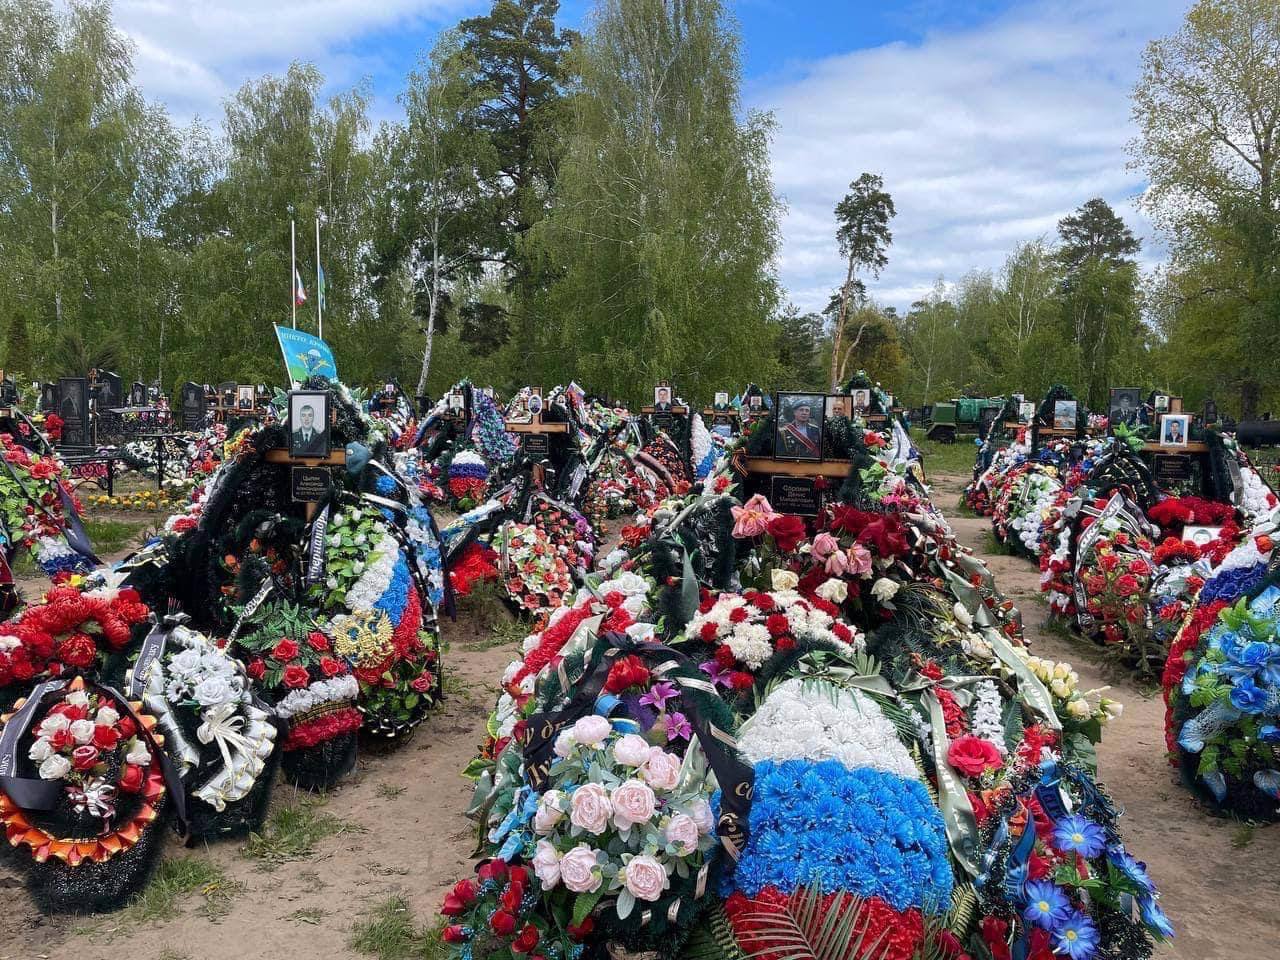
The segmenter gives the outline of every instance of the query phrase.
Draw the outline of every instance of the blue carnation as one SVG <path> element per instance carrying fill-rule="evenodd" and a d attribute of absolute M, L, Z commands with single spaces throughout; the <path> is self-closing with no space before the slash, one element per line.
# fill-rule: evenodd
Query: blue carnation
<path fill-rule="evenodd" d="M 789 893 L 801 885 L 816 885 L 825 892 L 845 891 L 865 897 L 878 895 L 896 910 L 949 906 L 954 881 L 943 821 L 922 783 L 872 769 L 850 770 L 837 760 L 768 762 L 757 763 L 754 797 L 749 818 L 750 837 L 734 873 L 726 879 L 727 892 L 736 888 L 754 897 L 767 885 Z"/>

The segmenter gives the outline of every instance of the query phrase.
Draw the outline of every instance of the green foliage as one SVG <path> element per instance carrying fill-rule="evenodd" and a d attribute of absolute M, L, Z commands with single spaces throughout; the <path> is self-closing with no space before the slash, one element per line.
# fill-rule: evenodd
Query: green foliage
<path fill-rule="evenodd" d="M 692 0 L 675 7 L 660 0 L 604 0 L 597 6 L 592 32 L 571 55 L 571 67 L 582 79 L 572 98 L 573 118 L 565 156 L 559 167 L 556 202 L 545 220 L 530 231 L 529 241 L 556 277 L 542 303 L 536 345 L 521 357 L 528 376 L 550 383 L 576 378 L 613 397 L 644 400 L 644 385 L 668 377 L 690 398 L 752 379 L 770 383 L 776 371 L 762 357 L 774 357 L 776 284 L 771 271 L 778 238 L 778 204 L 770 183 L 768 146 L 771 118 L 753 112 L 740 119 L 741 72 L 738 35 L 730 28 L 721 0 Z"/>
<path fill-rule="evenodd" d="M 1149 182 L 1142 204 L 1169 242 L 1173 263 L 1153 283 L 1154 316 L 1163 340 L 1158 363 L 1166 381 L 1194 407 L 1206 396 L 1214 396 L 1224 411 L 1250 418 L 1280 398 L 1271 367 L 1280 343 L 1280 282 L 1273 268 L 1280 250 L 1280 201 L 1276 187 L 1280 164 L 1280 8 L 1268 0 L 1201 0 L 1190 9 L 1180 30 L 1147 45 L 1141 77 L 1133 93 L 1133 114 L 1140 134 L 1132 147 L 1136 163 Z"/>

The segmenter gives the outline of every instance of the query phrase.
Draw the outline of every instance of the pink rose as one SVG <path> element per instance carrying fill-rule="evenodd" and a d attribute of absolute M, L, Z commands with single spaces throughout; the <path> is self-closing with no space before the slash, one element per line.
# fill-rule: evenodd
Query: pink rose
<path fill-rule="evenodd" d="M 607 718 L 593 714 L 581 718 L 574 723 L 572 730 L 573 739 L 579 744 L 596 748 L 600 747 L 613 728 Z"/>
<path fill-rule="evenodd" d="M 627 829 L 631 826 L 646 823 L 652 818 L 656 808 L 656 799 L 653 791 L 648 784 L 636 779 L 629 779 L 614 789 L 610 796 L 613 808 L 614 823 L 620 829 Z"/>
<path fill-rule="evenodd" d="M 832 554 L 840 551 L 840 546 L 838 540 L 829 533 L 823 532 L 815 536 L 812 546 L 812 553 L 814 557 L 820 560 L 824 559 Z"/>
<path fill-rule="evenodd" d="M 534 816 L 533 826 L 536 833 L 544 835 L 549 834 L 564 817 L 563 811 L 565 796 L 560 790 L 549 790 L 540 797 L 538 806 Z"/>
<path fill-rule="evenodd" d="M 570 798 L 570 820 L 572 824 L 592 834 L 604 833 L 613 810 L 609 797 L 602 785 L 597 783 L 587 783 L 575 789 Z"/>
<path fill-rule="evenodd" d="M 562 856 L 559 861 L 560 877 L 566 888 L 575 893 L 593 892 L 599 888 L 602 882 L 602 877 L 598 869 L 595 850 L 584 844 L 579 844 Z"/>
<path fill-rule="evenodd" d="M 541 882 L 543 890 L 553 889 L 561 880 L 560 858 L 555 848 L 547 840 L 538 840 L 532 864 L 535 874 Z"/>
<path fill-rule="evenodd" d="M 687 806 L 689 816 L 696 824 L 701 835 L 711 834 L 714 824 L 714 817 L 710 803 L 705 799 L 700 797 L 691 801 Z"/>
<path fill-rule="evenodd" d="M 742 507 L 733 506 L 731 510 L 734 521 L 733 536 L 742 539 L 751 538 L 765 533 L 771 518 L 777 514 L 763 495 L 756 494 Z"/>
<path fill-rule="evenodd" d="M 700 834 L 699 825 L 690 817 L 681 813 L 676 813 L 668 822 L 665 828 L 665 838 L 668 844 L 674 845 L 681 856 L 688 855 L 696 850 Z"/>
<path fill-rule="evenodd" d="M 844 552 L 837 550 L 826 557 L 824 569 L 827 574 L 834 576 L 839 576 L 845 574 L 849 569 L 849 562 L 848 558 Z"/>
<path fill-rule="evenodd" d="M 661 863 L 652 856 L 641 854 L 632 858 L 624 868 L 626 889 L 637 899 L 653 902 L 659 899 L 663 891 L 669 884 L 667 873 Z"/>
<path fill-rule="evenodd" d="M 872 569 L 872 558 L 868 549 L 860 543 L 855 543 L 848 551 L 848 572 L 860 576 L 869 574 Z"/>
<path fill-rule="evenodd" d="M 616 762 L 624 766 L 638 767 L 645 763 L 648 758 L 650 750 L 650 744 L 642 737 L 635 734 L 626 734 L 613 744 L 613 755 Z"/>
<path fill-rule="evenodd" d="M 654 746 L 650 751 L 648 758 L 640 772 L 642 777 L 650 784 L 657 789 L 674 790 L 679 780 L 681 762 L 679 758 Z"/>

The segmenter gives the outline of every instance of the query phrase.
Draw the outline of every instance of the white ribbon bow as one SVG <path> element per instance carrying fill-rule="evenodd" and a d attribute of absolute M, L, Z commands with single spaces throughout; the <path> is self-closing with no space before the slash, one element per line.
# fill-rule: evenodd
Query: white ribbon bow
<path fill-rule="evenodd" d="M 252 745 L 250 740 L 240 732 L 245 722 L 244 718 L 236 714 L 237 706 L 233 703 L 223 703 L 204 712 L 204 720 L 195 733 L 202 744 L 216 743 L 225 763 L 228 768 L 233 767 L 231 749 L 246 754 L 251 753 Z"/>

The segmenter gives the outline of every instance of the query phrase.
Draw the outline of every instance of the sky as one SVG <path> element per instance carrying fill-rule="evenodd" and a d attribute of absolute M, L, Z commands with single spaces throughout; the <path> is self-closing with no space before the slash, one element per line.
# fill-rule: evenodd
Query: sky
<path fill-rule="evenodd" d="M 1176 30 L 1185 11 L 1183 0 L 1058 0 L 1054 2 L 979 0 L 727 0 L 743 31 L 744 107 L 772 111 L 777 122 L 771 157 L 775 188 L 786 204 L 778 269 L 787 296 L 801 309 L 820 309 L 845 276 L 834 236 L 833 208 L 861 172 L 880 173 L 897 209 L 887 270 L 867 284 L 875 299 L 905 310 L 938 282 L 953 283 L 974 269 L 997 272 L 1016 243 L 1054 235 L 1056 222 L 1093 196 L 1108 199 L 1144 242 L 1142 260 L 1150 268 L 1163 258 L 1159 239 L 1134 205 L 1144 181 L 1130 166 L 1125 144 L 1134 136 L 1129 99 L 1146 42 Z M 115 0 L 115 22 L 134 41 L 138 83 L 149 98 L 165 103 L 177 121 L 220 119 L 223 101 L 246 79 L 284 71 L 292 60 L 315 62 L 335 92 L 366 81 L 372 90 L 374 120 L 397 118 L 404 77 L 441 30 L 490 7 L 485 0 Z M 584 28 L 591 0 L 562 0 L 561 19 L 565 26 Z"/>

